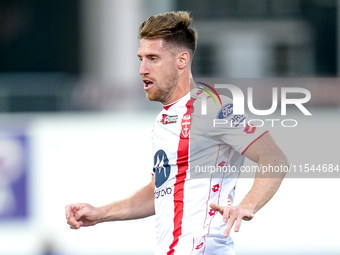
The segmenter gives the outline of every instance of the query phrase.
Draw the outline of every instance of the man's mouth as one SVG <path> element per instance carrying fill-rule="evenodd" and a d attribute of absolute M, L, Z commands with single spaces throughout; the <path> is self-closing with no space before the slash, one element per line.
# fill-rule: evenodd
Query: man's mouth
<path fill-rule="evenodd" d="M 144 85 L 144 89 L 146 90 L 150 89 L 153 85 L 153 82 L 152 81 L 147 79 L 143 79 Z"/>

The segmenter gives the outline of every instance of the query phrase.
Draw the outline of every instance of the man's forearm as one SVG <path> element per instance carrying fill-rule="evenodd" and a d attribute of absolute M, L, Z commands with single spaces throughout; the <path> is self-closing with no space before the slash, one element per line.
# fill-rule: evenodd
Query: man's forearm
<path fill-rule="evenodd" d="M 99 208 L 101 216 L 100 222 L 113 221 L 127 220 L 136 219 L 147 217 L 155 214 L 154 205 L 154 185 L 152 181 L 151 183 L 141 189 L 131 196 L 125 199 Z"/>
<path fill-rule="evenodd" d="M 256 174 L 253 186 L 249 192 L 242 201 L 240 205 L 247 207 L 255 213 L 260 209 L 271 199 L 278 189 L 286 173 L 282 171 L 280 172 L 270 172 L 262 173 L 261 171 Z M 278 155 L 270 155 L 259 158 L 258 165 L 261 166 L 282 166 L 282 170 L 284 166 L 288 166 L 288 162 L 286 158 L 282 153 Z"/>

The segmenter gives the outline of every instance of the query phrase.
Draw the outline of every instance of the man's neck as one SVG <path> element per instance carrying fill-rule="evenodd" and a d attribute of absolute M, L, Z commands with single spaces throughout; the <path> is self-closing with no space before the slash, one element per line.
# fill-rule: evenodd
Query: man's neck
<path fill-rule="evenodd" d="M 178 83 L 176 89 L 171 98 L 168 102 L 164 103 L 163 106 L 169 105 L 177 101 L 183 97 L 196 87 L 196 85 L 192 76 L 191 71 L 189 74 L 183 75 L 179 78 Z"/>
<path fill-rule="evenodd" d="M 192 76 L 191 74 L 190 79 L 190 91 L 195 88 L 196 88 L 196 85 Z"/>

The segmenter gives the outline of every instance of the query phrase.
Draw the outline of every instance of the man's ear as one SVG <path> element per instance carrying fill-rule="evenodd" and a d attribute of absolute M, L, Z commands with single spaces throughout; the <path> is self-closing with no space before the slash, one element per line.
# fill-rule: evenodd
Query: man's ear
<path fill-rule="evenodd" d="M 181 69 L 185 68 L 186 67 L 190 64 L 190 54 L 186 51 L 184 51 L 178 54 L 178 68 Z"/>

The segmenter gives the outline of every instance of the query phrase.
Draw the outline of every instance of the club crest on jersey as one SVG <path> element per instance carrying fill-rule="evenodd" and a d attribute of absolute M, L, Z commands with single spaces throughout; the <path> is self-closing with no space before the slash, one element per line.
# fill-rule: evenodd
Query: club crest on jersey
<path fill-rule="evenodd" d="M 178 119 L 178 115 L 171 115 L 163 114 L 162 116 L 162 120 L 160 122 L 164 124 L 165 126 L 165 124 L 169 124 L 176 123 Z"/>
<path fill-rule="evenodd" d="M 190 130 L 191 118 L 191 114 L 185 114 L 182 119 L 181 127 L 182 127 L 181 137 L 184 138 L 188 138 Z"/>

